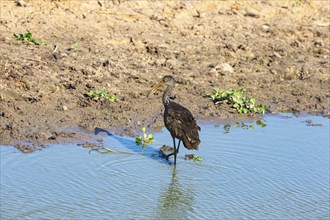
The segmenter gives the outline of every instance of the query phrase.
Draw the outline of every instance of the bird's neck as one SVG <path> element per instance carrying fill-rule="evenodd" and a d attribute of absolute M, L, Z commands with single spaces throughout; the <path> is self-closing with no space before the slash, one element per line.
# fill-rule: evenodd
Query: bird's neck
<path fill-rule="evenodd" d="M 172 91 L 174 87 L 174 85 L 168 85 L 163 95 L 162 99 L 164 106 L 167 106 L 170 102 L 170 96 Z"/>

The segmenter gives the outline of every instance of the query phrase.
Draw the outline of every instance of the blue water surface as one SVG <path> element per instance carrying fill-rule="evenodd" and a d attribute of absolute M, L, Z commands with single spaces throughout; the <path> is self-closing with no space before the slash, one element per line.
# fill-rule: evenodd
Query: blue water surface
<path fill-rule="evenodd" d="M 155 143 L 143 149 L 135 144 L 135 139 L 130 137 L 121 137 L 100 132 L 95 138 L 103 138 L 105 147 L 132 154 L 121 154 L 115 153 L 101 154 L 74 144 L 52 145 L 30 154 L 24 154 L 12 147 L 4 146 L 0 147 L 1 164 L 0 219 L 174 219 L 330 219 L 329 176 L 329 119 L 315 116 L 296 117 L 289 114 L 272 116 L 266 116 L 262 122 L 267 125 L 263 127 L 253 122 L 246 123 L 216 124 L 210 122 L 201 124 L 202 130 L 200 134 L 202 142 L 198 151 L 189 151 L 181 147 L 176 167 L 162 158 L 158 150 L 163 144 L 172 145 L 172 140 L 166 128 L 159 133 L 154 133 Z M 193 153 L 203 158 L 202 162 L 184 160 L 184 155 Z"/>

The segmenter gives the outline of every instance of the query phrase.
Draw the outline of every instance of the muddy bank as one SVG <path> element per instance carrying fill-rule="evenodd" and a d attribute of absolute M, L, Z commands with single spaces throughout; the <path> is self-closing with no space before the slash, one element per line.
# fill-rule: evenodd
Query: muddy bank
<path fill-rule="evenodd" d="M 329 112 L 329 107 L 330 5 L 325 1 L 262 1 L 258 2 L 210 1 L 205 2 L 187 1 L 176 2 L 132 1 L 66 1 L 28 1 L 18 5 L 12 1 L 1 1 L 0 66 L 0 144 L 16 144 L 22 142 L 33 143 L 37 145 L 89 138 L 80 131 L 92 131 L 97 127 L 108 129 L 119 133 L 132 135 L 146 125 L 156 128 L 162 126 L 162 106 L 160 93 L 146 99 L 147 92 L 164 75 L 173 75 L 179 83 L 174 92 L 175 100 L 190 109 L 198 119 L 217 119 L 230 120 L 245 117 L 234 113 L 227 105 L 216 105 L 201 96 L 212 91 L 212 86 L 219 86 L 222 92 L 230 87 L 247 89 L 247 94 L 267 106 L 270 112 L 286 111 L 301 112 Z M 90 90 L 96 90 L 103 87 L 119 98 L 117 102 L 93 100 L 86 94 Z M 46 43 L 40 46 L 15 40 L 12 33 L 21 33 L 27 30 Z"/>

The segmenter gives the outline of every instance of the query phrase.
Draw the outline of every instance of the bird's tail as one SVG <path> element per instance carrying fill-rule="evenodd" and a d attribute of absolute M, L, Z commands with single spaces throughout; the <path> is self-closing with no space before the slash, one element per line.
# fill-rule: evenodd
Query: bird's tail
<path fill-rule="evenodd" d="M 190 150 L 194 150 L 192 149 L 198 150 L 199 145 L 201 141 L 200 142 L 198 131 L 194 129 L 195 130 L 185 133 L 184 134 L 182 138 L 183 143 L 185 147 L 186 148 Z"/>

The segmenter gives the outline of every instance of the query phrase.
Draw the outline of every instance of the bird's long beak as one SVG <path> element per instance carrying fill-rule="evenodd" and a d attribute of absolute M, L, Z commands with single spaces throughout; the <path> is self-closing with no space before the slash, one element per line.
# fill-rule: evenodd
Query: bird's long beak
<path fill-rule="evenodd" d="M 161 87 L 165 84 L 162 82 L 161 82 L 157 84 L 152 90 L 148 92 L 147 97 L 148 97 L 155 92 Z"/>

